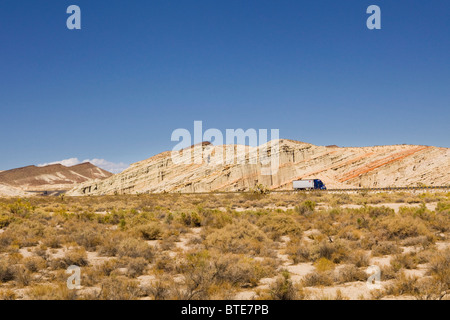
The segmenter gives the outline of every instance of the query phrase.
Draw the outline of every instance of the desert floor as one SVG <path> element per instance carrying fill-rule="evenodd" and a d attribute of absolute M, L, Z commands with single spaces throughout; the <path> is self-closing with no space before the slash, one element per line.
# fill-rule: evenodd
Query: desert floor
<path fill-rule="evenodd" d="M 450 299 L 450 193 L 407 192 L 335 194 L 319 192 L 304 192 L 289 194 L 226 194 L 187 195 L 175 194 L 86 197 L 35 197 L 27 199 L 9 198 L 0 199 L 0 299 Z M 81 268 L 81 287 L 69 290 L 67 268 L 73 265 Z M 380 281 L 370 274 L 379 269 Z"/>

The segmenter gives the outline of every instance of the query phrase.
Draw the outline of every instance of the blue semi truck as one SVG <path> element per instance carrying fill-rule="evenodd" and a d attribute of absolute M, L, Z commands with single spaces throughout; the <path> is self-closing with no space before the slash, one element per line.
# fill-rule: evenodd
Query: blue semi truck
<path fill-rule="evenodd" d="M 299 180 L 293 181 L 293 189 L 296 190 L 326 190 L 326 187 L 324 183 L 319 179 L 307 179 L 305 180 Z"/>

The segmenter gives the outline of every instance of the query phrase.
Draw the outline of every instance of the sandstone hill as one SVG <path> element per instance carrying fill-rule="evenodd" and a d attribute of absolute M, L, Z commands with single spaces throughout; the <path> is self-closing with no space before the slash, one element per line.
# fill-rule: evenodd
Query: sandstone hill
<path fill-rule="evenodd" d="M 3 197 L 25 197 L 33 195 L 22 190 L 22 189 L 0 184 L 0 196 Z"/>
<path fill-rule="evenodd" d="M 33 166 L 29 166 L 0 172 L 0 184 L 4 186 L 4 190 L 3 194 L 6 195 L 13 192 L 10 190 L 35 191 L 69 190 L 77 184 L 85 182 L 94 179 L 104 179 L 112 176 L 113 174 L 97 167 L 90 163 L 83 163 L 71 167 L 67 167 L 60 164 L 50 165 L 42 167 Z M 6 192 L 7 186 L 10 192 Z M 0 189 L 0 194 L 2 193 Z"/>
<path fill-rule="evenodd" d="M 420 184 L 431 185 L 450 185 L 450 148 L 409 145 L 358 147 L 317 146 L 301 142 L 283 139 L 270 142 L 255 148 L 244 146 L 215 146 L 204 144 L 200 146 L 210 157 L 205 156 L 200 163 L 176 164 L 172 161 L 171 152 L 164 152 L 146 160 L 135 163 L 123 172 L 100 181 L 91 181 L 78 185 L 67 194 L 72 195 L 133 194 L 137 193 L 233 191 L 243 191 L 248 190 L 258 184 L 262 184 L 273 190 L 292 190 L 292 180 L 318 177 L 330 188 L 416 186 Z M 261 174 L 268 168 L 260 163 L 248 163 L 255 153 L 277 155 L 279 159 L 278 170 L 269 176 Z M 210 156 L 216 156 L 225 150 L 236 150 L 236 155 L 231 163 L 220 161 L 211 161 Z M 246 161 L 240 163 L 239 159 L 244 154 Z M 277 143 L 280 148 L 274 148 Z"/>

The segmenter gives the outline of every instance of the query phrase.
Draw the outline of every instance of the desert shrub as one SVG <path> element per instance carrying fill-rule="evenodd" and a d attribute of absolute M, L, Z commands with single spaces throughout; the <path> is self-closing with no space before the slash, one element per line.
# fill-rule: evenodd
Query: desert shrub
<path fill-rule="evenodd" d="M 345 300 L 350 300 L 350 298 L 349 297 L 344 295 L 340 289 L 339 288 L 336 292 L 334 298 L 332 299 L 338 301 Z"/>
<path fill-rule="evenodd" d="M 161 226 L 157 223 L 156 222 L 152 222 L 150 223 L 136 227 L 136 230 L 137 234 L 145 240 L 157 240 L 161 238 L 163 233 L 162 230 Z"/>
<path fill-rule="evenodd" d="M 417 253 L 411 252 L 413 253 L 399 254 L 395 255 L 391 260 L 391 265 L 395 270 L 399 270 L 403 268 L 408 269 L 413 269 L 417 267 L 418 262 L 418 258 L 416 254 Z"/>
<path fill-rule="evenodd" d="M 390 265 L 381 265 L 380 269 L 381 273 L 381 281 L 385 281 L 389 280 L 396 279 L 398 275 L 398 269 L 396 269 L 389 264 Z"/>
<path fill-rule="evenodd" d="M 271 240 L 260 230 L 252 224 L 244 221 L 239 222 L 241 223 L 235 223 L 227 225 L 223 228 L 208 234 L 204 242 L 206 248 L 215 248 L 222 252 L 239 253 L 244 253 L 252 255 L 260 254 L 263 250 L 263 248 L 271 245 Z"/>
<path fill-rule="evenodd" d="M 450 290 L 450 249 L 446 249 L 445 251 L 436 253 L 430 260 L 430 267 L 429 272 L 438 282 L 442 283 L 445 290 Z"/>
<path fill-rule="evenodd" d="M 0 230 L 7 227 L 11 223 L 15 220 L 14 219 L 12 216 L 3 214 L 0 213 Z"/>
<path fill-rule="evenodd" d="M 219 229 L 224 227 L 226 225 L 232 223 L 232 217 L 227 213 L 217 210 L 206 210 L 202 212 L 203 219 L 202 220 L 202 225 L 210 227 Z"/>
<path fill-rule="evenodd" d="M 418 277 L 412 276 L 407 276 L 403 273 L 399 273 L 401 274 L 394 280 L 392 284 L 387 287 L 386 292 L 389 295 L 399 296 L 400 295 L 410 295 L 414 296 L 420 294 L 419 290 L 418 281 Z"/>
<path fill-rule="evenodd" d="M 269 290 L 272 300 L 295 300 L 297 297 L 297 291 L 295 287 L 290 278 L 289 272 L 283 271 L 279 277 L 277 277 L 276 281 L 270 286 Z"/>
<path fill-rule="evenodd" d="M 295 207 L 295 212 L 299 213 L 297 214 L 305 215 L 314 213 L 315 207 L 316 207 L 316 203 L 315 202 L 310 200 L 303 201 L 300 205 Z"/>
<path fill-rule="evenodd" d="M 365 251 L 361 250 L 355 250 L 351 252 L 350 252 L 346 259 L 345 259 L 347 263 L 355 265 L 358 268 L 363 267 L 367 267 L 369 264 L 370 260 L 368 255 Z"/>
<path fill-rule="evenodd" d="M 416 237 L 412 237 L 404 239 L 401 243 L 404 246 L 421 246 L 422 248 L 426 248 L 433 244 L 434 241 L 428 237 L 426 236 L 420 236 Z"/>
<path fill-rule="evenodd" d="M 27 292 L 28 298 L 32 300 L 77 300 L 77 294 L 76 290 L 68 290 L 66 283 L 57 285 L 47 284 L 38 284 L 31 287 Z"/>
<path fill-rule="evenodd" d="M 450 211 L 450 201 L 439 201 L 436 207 L 436 212 L 443 213 L 449 213 Z"/>
<path fill-rule="evenodd" d="M 384 236 L 387 240 L 402 240 L 410 237 L 427 236 L 431 236 L 428 229 L 421 219 L 411 217 L 410 215 L 405 215 L 401 216 L 396 216 L 393 218 L 389 217 L 381 222 L 382 231 Z"/>
<path fill-rule="evenodd" d="M 330 202 L 333 202 L 338 205 L 347 204 L 351 202 L 351 198 L 349 194 L 345 193 L 341 193 L 337 194 L 333 194 L 332 197 L 332 201 Z"/>
<path fill-rule="evenodd" d="M 396 212 L 392 209 L 387 207 L 372 207 L 370 206 L 366 208 L 367 214 L 372 218 L 378 218 L 378 217 L 394 215 L 395 213 Z"/>
<path fill-rule="evenodd" d="M 328 272 L 311 272 L 304 277 L 301 282 L 304 287 L 325 286 L 330 286 L 334 283 L 332 275 Z"/>
<path fill-rule="evenodd" d="M 159 248 L 164 251 L 173 250 L 176 246 L 176 237 L 167 237 L 169 238 L 165 238 L 159 242 Z M 188 241 L 188 244 L 195 244 L 192 242 L 196 240 L 193 239 L 198 239 L 196 236 Z"/>
<path fill-rule="evenodd" d="M 262 184 L 257 184 L 252 188 L 250 188 L 250 193 L 257 195 L 265 195 L 270 193 L 270 189 L 265 186 Z"/>
<path fill-rule="evenodd" d="M 422 278 L 417 281 L 416 286 L 417 290 L 413 291 L 415 298 L 419 300 L 441 300 L 446 299 L 447 294 L 448 296 L 449 285 L 442 282 L 438 279 L 434 277 L 428 278 Z"/>
<path fill-rule="evenodd" d="M 216 277 L 215 269 L 210 260 L 210 253 L 206 250 L 188 253 L 185 258 L 178 267 L 178 271 L 183 274 L 184 278 L 182 283 L 183 287 L 178 286 L 174 287 L 174 293 L 178 299 L 185 300 L 206 300 L 209 296 L 209 289 L 215 282 L 215 275 Z"/>
<path fill-rule="evenodd" d="M 376 244 L 372 249 L 372 256 L 379 256 L 397 254 L 402 252 L 402 250 L 398 245 L 393 242 L 384 241 Z"/>
<path fill-rule="evenodd" d="M 81 267 L 83 266 L 87 266 L 88 264 L 87 254 L 85 249 L 83 248 L 77 248 L 71 250 L 67 252 L 64 258 L 64 261 L 67 266 L 74 265 Z"/>
<path fill-rule="evenodd" d="M 346 265 L 338 270 L 336 273 L 335 277 L 335 281 L 339 283 L 344 283 L 358 281 L 366 281 L 368 277 L 366 273 L 355 266 L 353 265 Z"/>
<path fill-rule="evenodd" d="M 71 236 L 72 240 L 82 247 L 89 251 L 95 251 L 98 246 L 102 244 L 102 236 L 104 231 L 99 228 L 95 228 L 84 225 L 80 225 L 73 234 L 72 232 Z"/>
<path fill-rule="evenodd" d="M 211 258 L 215 271 L 215 281 L 220 283 L 225 282 L 229 283 L 234 286 L 246 287 L 248 286 L 253 287 L 257 285 L 260 279 L 272 276 L 275 271 L 275 267 L 272 265 L 263 263 L 240 255 L 230 254 L 223 255 L 216 253 Z"/>
<path fill-rule="evenodd" d="M 281 236 L 291 235 L 293 236 L 300 237 L 302 233 L 302 229 L 299 223 L 289 216 L 284 214 L 285 215 L 268 215 L 258 220 L 257 225 L 262 231 L 268 234 L 271 239 L 277 239 Z"/>
<path fill-rule="evenodd" d="M 42 240 L 42 244 L 46 246 L 47 247 L 55 249 L 63 247 L 62 246 L 62 238 L 60 235 L 50 234 L 49 234 L 45 236 L 46 237 Z"/>
<path fill-rule="evenodd" d="M 14 243 L 16 245 L 20 247 L 30 247 L 35 246 L 39 243 L 39 239 L 44 235 L 45 230 L 45 226 L 38 221 L 24 220 L 10 224 L 7 230 L 2 234 L 2 238 L 3 238 L 10 243 Z"/>
<path fill-rule="evenodd" d="M 47 247 L 43 244 L 42 244 L 39 246 L 34 248 L 33 252 L 35 255 L 40 257 L 44 259 L 45 260 L 47 260 L 48 256 L 47 251 Z"/>
<path fill-rule="evenodd" d="M 13 203 L 9 205 L 9 210 L 11 214 L 22 217 L 25 217 L 34 212 L 35 208 L 35 207 L 30 204 L 27 200 L 18 199 Z"/>
<path fill-rule="evenodd" d="M 146 296 L 153 298 L 153 300 L 165 300 L 170 298 L 171 292 L 171 288 L 173 285 L 173 280 L 169 276 L 162 274 L 158 274 L 156 280 L 151 283 L 151 285 L 147 285 L 142 288 Z"/>
<path fill-rule="evenodd" d="M 59 258 L 52 261 L 51 262 L 51 267 L 54 269 L 67 269 L 69 266 L 74 265 L 80 267 L 87 266 L 88 264 L 87 254 L 85 249 L 83 248 L 76 248 L 68 251 L 63 258 Z"/>
<path fill-rule="evenodd" d="M 117 259 L 108 259 L 101 264 L 97 266 L 96 267 L 96 268 L 99 272 L 100 273 L 107 277 L 111 275 L 111 273 L 119 267 L 119 263 Z"/>
<path fill-rule="evenodd" d="M 137 277 L 143 274 L 148 265 L 148 261 L 141 257 L 137 257 L 139 258 L 128 258 L 126 262 L 127 274 L 131 277 Z"/>
<path fill-rule="evenodd" d="M 169 273 L 170 273 L 176 270 L 176 264 L 174 260 L 166 253 L 162 253 L 157 256 L 155 260 L 155 269 Z"/>
<path fill-rule="evenodd" d="M 363 235 L 361 231 L 356 229 L 352 226 L 347 226 L 343 228 L 338 232 L 338 237 L 344 239 L 352 241 L 356 241 L 362 238 L 362 234 Z"/>
<path fill-rule="evenodd" d="M 46 260 L 39 256 L 34 256 L 32 257 L 28 257 L 23 260 L 23 262 L 26 268 L 31 272 L 37 272 L 47 267 L 47 263 Z"/>
<path fill-rule="evenodd" d="M 314 263 L 314 267 L 316 268 L 317 272 L 325 272 L 333 270 L 335 268 L 335 264 L 331 261 L 328 259 L 324 257 L 323 257 L 319 259 Z"/>
<path fill-rule="evenodd" d="M 22 263 L 23 259 L 23 255 L 17 252 L 11 252 L 8 256 L 8 263 L 11 265 L 19 264 Z"/>
<path fill-rule="evenodd" d="M 107 234 L 103 239 L 102 243 L 97 249 L 100 255 L 106 256 L 109 257 L 113 257 L 117 255 L 118 253 L 119 248 L 119 244 L 124 240 L 124 236 L 120 233 L 116 232 L 112 234 Z"/>
<path fill-rule="evenodd" d="M 81 284 L 85 287 L 91 287 L 97 285 L 103 274 L 102 273 L 97 267 L 85 267 L 82 269 L 81 276 Z M 93 294 L 89 294 L 90 297 Z M 64 275 L 67 277 L 67 274 Z"/>
<path fill-rule="evenodd" d="M 202 224 L 202 217 L 196 212 L 182 212 L 180 215 L 180 220 L 182 224 L 188 227 L 200 227 Z"/>
<path fill-rule="evenodd" d="M 13 267 L 14 275 L 14 279 L 19 286 L 26 286 L 30 285 L 31 281 L 31 274 L 29 270 L 27 270 L 25 266 L 21 265 L 16 265 L 14 266 Z"/>
<path fill-rule="evenodd" d="M 339 263 L 346 259 L 349 253 L 349 249 L 345 243 L 340 241 L 336 241 L 332 243 L 328 241 L 323 241 L 314 247 L 312 256 L 313 260 L 317 260 L 321 258 L 325 258 L 335 263 Z"/>
<path fill-rule="evenodd" d="M 151 247 L 144 241 L 131 238 L 124 240 L 120 242 L 117 253 L 119 257 L 127 257 L 136 258 L 141 257 L 147 259 L 149 262 L 153 258 L 154 254 L 153 248 Z"/>
<path fill-rule="evenodd" d="M 12 265 L 10 265 L 8 261 L 2 260 L 4 261 L 0 261 L 0 282 L 6 282 L 10 281 L 14 279 L 14 269 Z"/>
<path fill-rule="evenodd" d="M 288 244 L 286 248 L 286 252 L 291 259 L 293 260 L 295 264 L 302 262 L 306 262 L 310 261 L 311 253 L 308 243 L 301 241 L 293 241 L 291 240 Z"/>
<path fill-rule="evenodd" d="M 104 300 L 136 300 L 142 293 L 136 281 L 130 280 L 124 277 L 119 276 L 117 277 L 111 277 L 104 280 L 101 284 L 102 291 L 101 292 L 100 298 Z"/>
<path fill-rule="evenodd" d="M 15 300 L 17 299 L 17 295 L 16 294 L 13 290 L 9 289 L 5 289 L 7 290 L 0 290 L 0 300 L 8 301 L 11 300 Z"/>

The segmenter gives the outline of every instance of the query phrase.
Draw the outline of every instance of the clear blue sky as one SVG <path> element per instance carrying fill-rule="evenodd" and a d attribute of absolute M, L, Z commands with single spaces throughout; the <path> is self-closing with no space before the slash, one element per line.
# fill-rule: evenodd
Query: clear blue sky
<path fill-rule="evenodd" d="M 173 148 L 176 143 L 170 141 L 172 131 L 178 128 L 193 129 L 193 120 L 202 120 L 205 128 L 280 129 L 281 137 L 322 145 L 357 146 L 396 144 L 420 144 L 450 147 L 450 1 L 320 0 L 153 0 L 149 1 L 57 0 L 0 0 L 0 69 L 1 147 L 0 170 L 76 157 L 80 159 L 99 158 L 114 162 L 132 163 Z M 66 8 L 72 4 L 80 5 L 82 12 L 82 31 L 69 31 L 66 27 Z M 366 28 L 366 9 L 371 4 L 380 5 L 382 12 L 382 29 L 371 31 Z"/>

